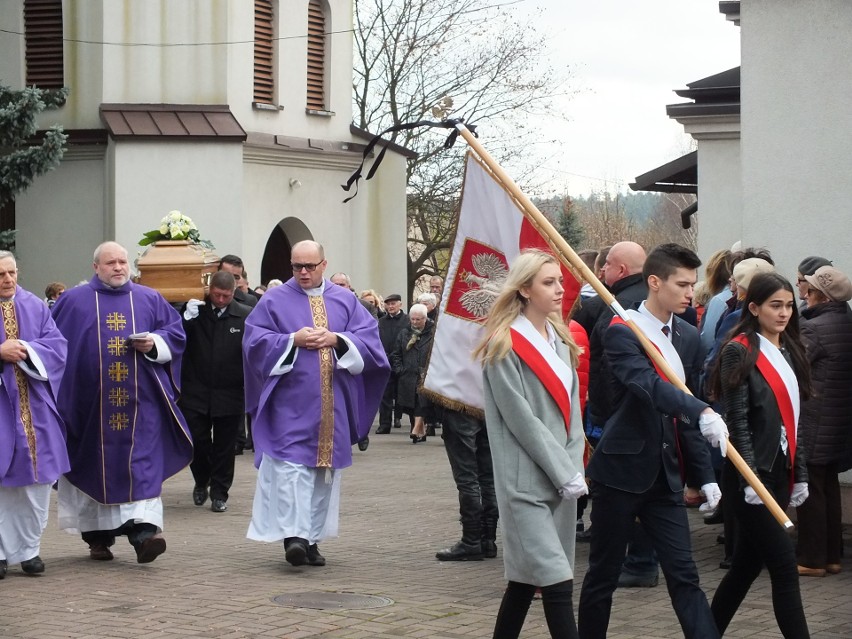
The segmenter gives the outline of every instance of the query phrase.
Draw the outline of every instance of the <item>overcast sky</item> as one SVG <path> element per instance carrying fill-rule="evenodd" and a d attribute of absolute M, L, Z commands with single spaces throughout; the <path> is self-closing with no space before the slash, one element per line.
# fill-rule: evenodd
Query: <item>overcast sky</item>
<path fill-rule="evenodd" d="M 549 123 L 560 143 L 544 163 L 553 190 L 578 195 L 593 190 L 622 190 L 637 176 L 688 151 L 690 138 L 684 134 L 682 126 L 666 116 L 665 105 L 685 101 L 672 92 L 691 82 L 739 65 L 739 28 L 719 13 L 717 0 L 523 0 L 511 8 L 522 14 L 537 15 L 553 55 L 553 66 L 567 66 L 570 74 L 569 86 L 578 93 L 565 100 L 564 109 L 571 121 Z"/>

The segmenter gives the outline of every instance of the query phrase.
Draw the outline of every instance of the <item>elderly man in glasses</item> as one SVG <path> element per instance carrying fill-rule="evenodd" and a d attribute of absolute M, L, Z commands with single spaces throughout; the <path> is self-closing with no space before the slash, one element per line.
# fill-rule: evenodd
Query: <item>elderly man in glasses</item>
<path fill-rule="evenodd" d="M 268 542 L 284 541 L 286 560 L 293 565 L 325 566 L 325 560 L 318 550 L 318 542 L 337 535 L 339 507 L 340 470 L 352 464 L 351 447 L 367 435 L 379 404 L 390 369 L 379 336 L 376 321 L 351 292 L 323 278 L 326 262 L 322 245 L 312 241 L 295 243 L 291 251 L 293 278 L 267 292 L 247 319 L 243 345 L 247 409 L 254 423 L 255 462 L 258 468 L 257 486 L 248 538 Z"/>

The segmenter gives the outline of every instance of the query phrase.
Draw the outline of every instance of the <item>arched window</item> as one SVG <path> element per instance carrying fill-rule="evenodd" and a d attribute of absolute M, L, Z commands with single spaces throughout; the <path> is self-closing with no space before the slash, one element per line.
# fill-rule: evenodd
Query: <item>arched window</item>
<path fill-rule="evenodd" d="M 326 13 L 320 0 L 309 0 L 308 11 L 307 75 L 307 111 L 327 111 L 325 83 L 326 49 Z"/>
<path fill-rule="evenodd" d="M 254 5 L 255 14 L 254 19 L 255 31 L 254 48 L 254 104 L 259 105 L 274 105 L 274 24 L 273 5 L 272 0 L 255 0 Z"/>
<path fill-rule="evenodd" d="M 26 85 L 47 89 L 63 88 L 64 84 L 64 66 L 62 0 L 25 0 L 24 5 L 25 53 L 26 69 Z"/>

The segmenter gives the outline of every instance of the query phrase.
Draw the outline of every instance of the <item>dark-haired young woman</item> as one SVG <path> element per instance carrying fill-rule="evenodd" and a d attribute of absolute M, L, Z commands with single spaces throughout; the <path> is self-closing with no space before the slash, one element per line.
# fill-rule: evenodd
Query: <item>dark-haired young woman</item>
<path fill-rule="evenodd" d="M 722 404 L 732 443 L 782 508 L 800 505 L 807 497 L 807 475 L 804 457 L 796 448 L 796 431 L 801 397 L 807 397 L 810 387 L 808 365 L 799 335 L 798 314 L 792 284 L 775 272 L 755 275 L 750 284 L 744 303 L 742 317 L 722 350 L 719 364 L 714 372 L 711 386 Z M 809 634 L 801 599 L 794 543 L 784 529 L 779 525 L 754 491 L 736 472 L 731 462 L 726 462 L 724 491 L 730 500 L 738 523 L 731 566 L 716 592 L 711 607 L 719 632 L 723 634 L 754 581 L 765 565 L 770 573 L 773 607 L 779 628 L 786 639 L 808 639 Z"/>

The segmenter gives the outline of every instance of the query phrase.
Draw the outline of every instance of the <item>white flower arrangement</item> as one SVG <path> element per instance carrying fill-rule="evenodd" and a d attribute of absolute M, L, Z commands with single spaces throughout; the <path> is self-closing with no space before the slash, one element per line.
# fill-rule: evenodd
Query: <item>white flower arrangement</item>
<path fill-rule="evenodd" d="M 159 228 L 143 234 L 143 239 L 139 241 L 139 246 L 146 246 L 161 240 L 187 240 L 193 243 L 198 244 L 206 248 L 215 248 L 209 241 L 201 238 L 197 227 L 191 218 L 174 209 L 161 219 Z"/>

